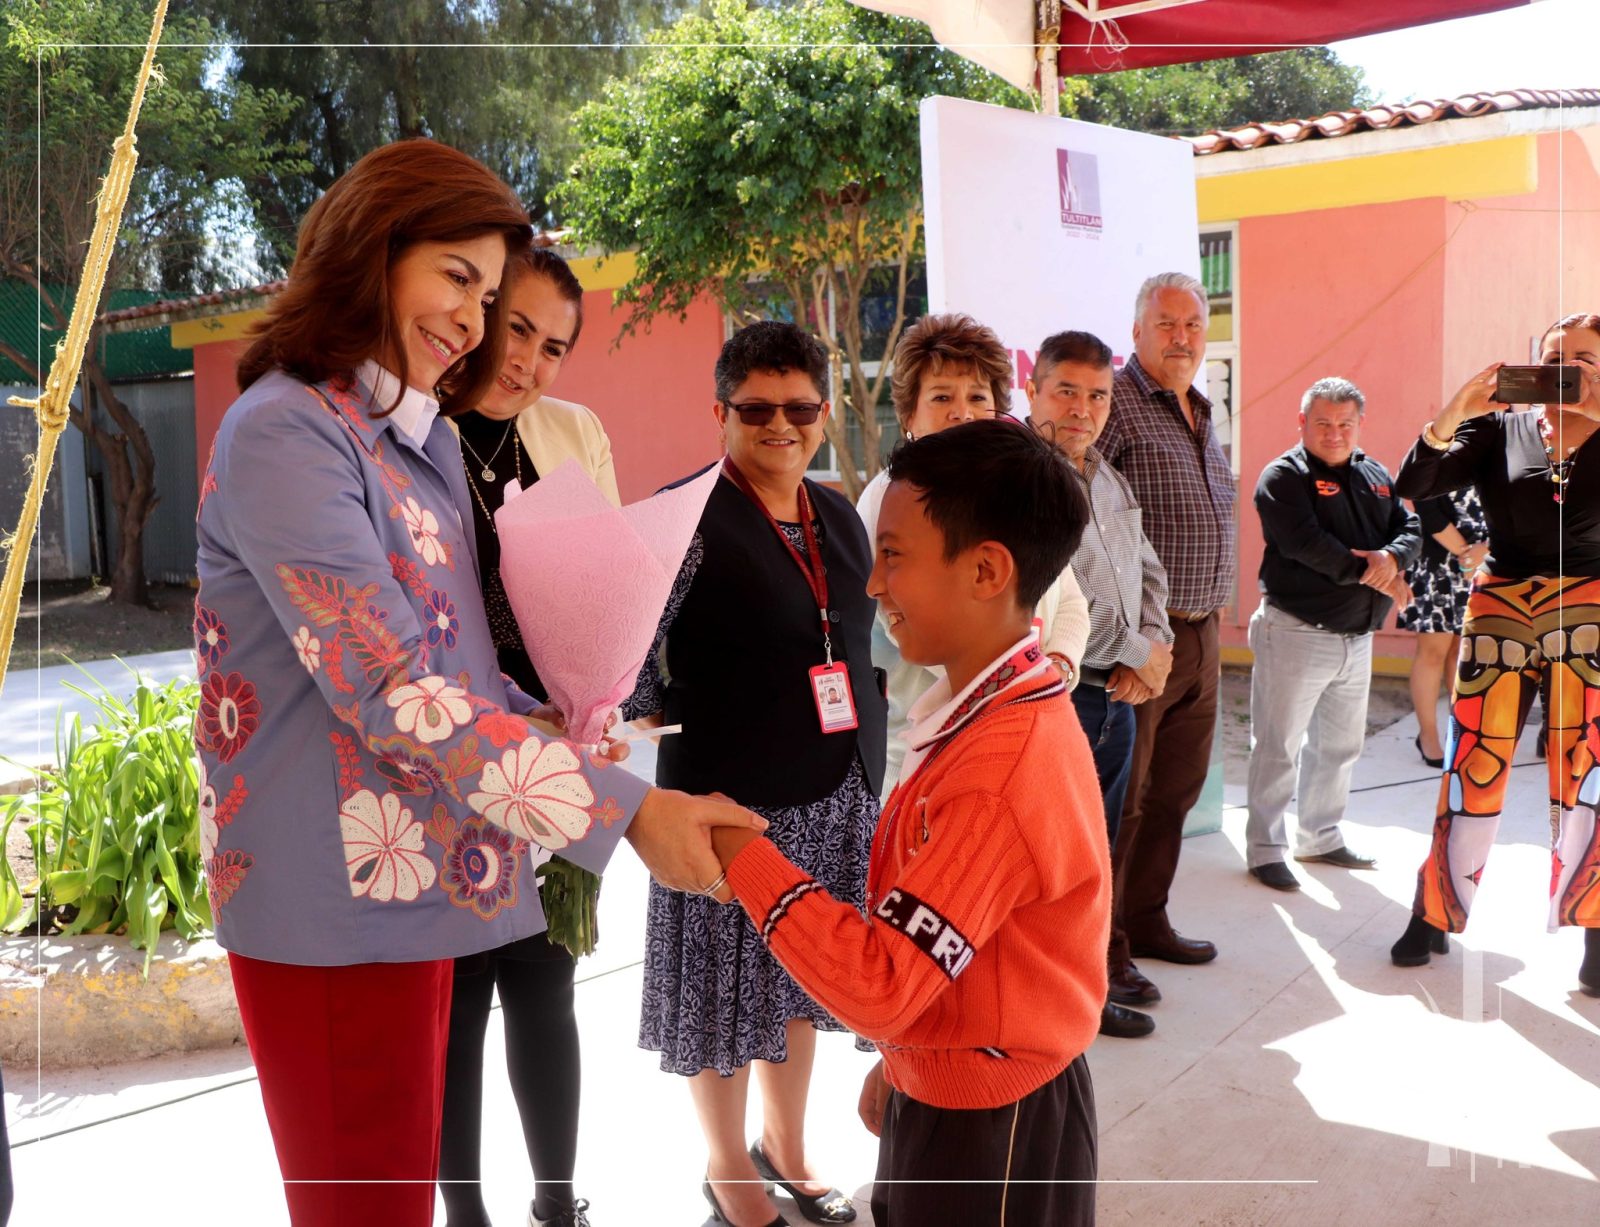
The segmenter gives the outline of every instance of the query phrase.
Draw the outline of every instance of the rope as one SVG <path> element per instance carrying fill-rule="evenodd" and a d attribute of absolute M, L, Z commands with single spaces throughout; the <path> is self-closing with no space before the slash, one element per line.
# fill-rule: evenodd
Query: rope
<path fill-rule="evenodd" d="M 15 533 L 0 543 L 9 552 L 3 581 L 0 585 L 0 690 L 3 686 L 12 649 L 26 567 L 59 437 L 69 421 L 71 392 L 77 385 L 90 332 L 97 312 L 138 156 L 135 129 L 149 80 L 162 81 L 154 62 L 169 1 L 158 0 L 149 38 L 136 82 L 124 131 L 114 142 L 110 166 L 98 198 L 95 226 L 88 245 L 83 273 L 67 333 L 59 342 L 41 395 L 35 399 L 12 396 L 8 403 L 35 411 L 40 431 L 38 455 L 29 461 L 31 479 Z"/>

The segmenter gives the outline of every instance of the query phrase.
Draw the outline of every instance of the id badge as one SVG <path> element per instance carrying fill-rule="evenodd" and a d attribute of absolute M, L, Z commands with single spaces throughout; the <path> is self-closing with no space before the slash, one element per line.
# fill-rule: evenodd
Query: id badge
<path fill-rule="evenodd" d="M 819 665 L 809 670 L 821 728 L 824 734 L 857 729 L 858 721 L 846 663 L 839 662 L 832 665 Z"/>

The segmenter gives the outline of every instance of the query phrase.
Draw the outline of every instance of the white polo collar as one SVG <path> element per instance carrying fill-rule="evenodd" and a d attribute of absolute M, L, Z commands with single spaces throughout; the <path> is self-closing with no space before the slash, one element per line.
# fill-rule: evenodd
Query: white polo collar
<path fill-rule="evenodd" d="M 432 425 L 439 412 L 439 404 L 435 399 L 411 387 L 406 387 L 391 416 L 392 423 L 419 447 L 424 445 Z M 371 392 L 375 405 L 384 408 L 393 403 L 400 386 L 398 378 L 373 360 L 368 358 L 357 369 L 356 374 Z"/>

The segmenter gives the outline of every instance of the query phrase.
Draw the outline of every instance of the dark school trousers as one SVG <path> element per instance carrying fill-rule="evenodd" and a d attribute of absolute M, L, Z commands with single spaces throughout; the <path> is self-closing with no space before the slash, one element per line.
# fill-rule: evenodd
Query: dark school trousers
<path fill-rule="evenodd" d="M 1218 707 L 1220 683 L 1219 618 L 1215 611 L 1199 623 L 1173 619 L 1173 664 L 1163 694 L 1135 707 L 1136 732 L 1127 794 L 1113 854 L 1113 908 L 1109 961 L 1113 969 L 1129 963 L 1129 942 L 1160 941 L 1172 930 L 1165 910 L 1181 851 L 1183 822 L 1201 794 L 1209 768 Z"/>
<path fill-rule="evenodd" d="M 293 1227 L 429 1227 L 433 1217 L 453 964 L 450 959 L 406 963 L 316 967 L 281 964 L 229 953 L 230 968 L 277 1155 Z"/>
<path fill-rule="evenodd" d="M 1085 1057 L 1080 1054 L 1061 1074 L 1017 1102 L 994 1109 L 937 1109 L 894 1090 L 885 1109 L 871 1208 L 875 1227 L 1092 1227 L 1095 1220 L 1097 1127 L 1092 1083 Z"/>

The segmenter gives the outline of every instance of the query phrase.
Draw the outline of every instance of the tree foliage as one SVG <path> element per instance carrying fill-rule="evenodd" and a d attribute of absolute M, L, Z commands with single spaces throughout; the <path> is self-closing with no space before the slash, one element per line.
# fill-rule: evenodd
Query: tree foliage
<path fill-rule="evenodd" d="M 303 144 L 311 158 L 310 173 L 266 171 L 249 185 L 260 210 L 261 263 L 271 271 L 291 262 L 298 222 L 320 193 L 370 149 L 397 139 L 426 135 L 474 155 L 501 175 L 519 194 L 537 221 L 545 216 L 547 193 L 575 152 L 568 129 L 571 113 L 611 75 L 628 69 L 630 52 L 619 46 L 678 10 L 678 0 L 485 0 L 470 4 L 401 0 L 197 0 L 196 10 L 211 17 L 235 44 L 230 75 L 245 86 L 286 91 L 302 101 L 275 131 L 279 140 Z"/>
<path fill-rule="evenodd" d="M 54 0 L 46 6 L 24 0 L 2 0 L 6 41 L 0 59 L 0 275 L 37 293 L 43 319 L 57 330 L 65 329 L 95 217 L 96 200 L 114 141 L 123 128 L 153 10 L 144 0 Z M 158 59 L 162 79 L 147 93 L 137 132 L 139 159 L 107 285 L 184 290 L 207 288 L 233 255 L 216 237 L 216 221 L 239 206 L 243 183 L 269 167 L 295 174 L 302 164 L 285 144 L 262 139 L 290 108 L 287 96 L 226 81 L 207 71 L 211 29 L 204 21 L 181 15 L 169 19 Z M 121 530 L 111 577 L 113 600 L 141 602 L 147 598 L 141 534 L 156 501 L 154 452 L 140 424 L 119 400 L 97 358 L 93 338 L 83 368 L 84 406 L 71 417 L 104 459 Z M 5 347 L 5 355 L 42 384 L 52 356 Z"/>
<path fill-rule="evenodd" d="M 737 0 L 717 0 L 708 16 L 689 16 L 654 36 L 636 72 L 610 82 L 574 119 L 581 154 L 554 196 L 562 221 L 575 227 L 577 242 L 611 252 L 637 250 L 637 273 L 619 293 L 636 325 L 659 313 L 681 314 L 702 293 L 745 318 L 781 313 L 808 323 L 827 344 L 834 359 L 836 410 L 828 429 L 847 494 L 880 466 L 876 410 L 888 366 L 869 379 L 865 366 L 888 355 L 903 326 L 907 270 L 921 239 L 920 101 L 935 94 L 1027 106 L 1026 96 L 949 51 L 918 45 L 930 41 L 922 25 L 869 12 L 837 0 L 815 0 L 782 9 L 748 7 Z M 865 354 L 860 304 L 875 271 L 893 269 L 898 306 L 882 352 Z"/>
<path fill-rule="evenodd" d="M 1097 75 L 1087 79 L 1087 92 L 1074 98 L 1069 113 L 1080 119 L 1142 131 L 1187 135 L 1254 122 L 1312 117 L 1331 111 L 1365 107 L 1373 102 L 1359 67 L 1342 63 L 1328 47 L 1314 47 L 1219 60 Z"/>

